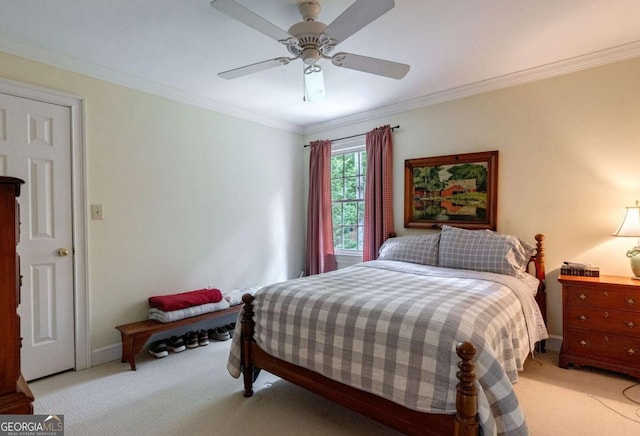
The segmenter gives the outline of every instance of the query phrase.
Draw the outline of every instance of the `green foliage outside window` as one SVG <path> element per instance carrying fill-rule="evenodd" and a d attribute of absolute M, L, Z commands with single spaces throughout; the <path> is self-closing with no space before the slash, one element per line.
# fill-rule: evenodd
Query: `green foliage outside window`
<path fill-rule="evenodd" d="M 366 172 L 366 151 L 356 151 L 347 153 L 333 155 L 331 159 L 332 216 L 335 249 L 362 251 L 364 217 L 364 196 Z"/>

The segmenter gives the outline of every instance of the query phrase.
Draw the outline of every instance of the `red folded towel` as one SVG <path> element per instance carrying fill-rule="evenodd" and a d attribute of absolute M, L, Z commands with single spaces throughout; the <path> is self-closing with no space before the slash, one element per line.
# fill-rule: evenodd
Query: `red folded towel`
<path fill-rule="evenodd" d="M 215 303 L 222 300 L 222 292 L 218 289 L 202 289 L 181 293 L 149 297 L 149 305 L 154 308 L 164 311 L 170 311 L 177 310 L 209 303 Z"/>

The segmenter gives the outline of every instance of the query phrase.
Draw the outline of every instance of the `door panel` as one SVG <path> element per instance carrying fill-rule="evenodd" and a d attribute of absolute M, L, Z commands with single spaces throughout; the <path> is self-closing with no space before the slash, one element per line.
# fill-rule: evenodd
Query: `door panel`
<path fill-rule="evenodd" d="M 21 360 L 22 372 L 26 379 L 30 380 L 74 368 L 75 364 L 72 216 L 71 201 L 71 112 L 67 107 L 0 93 L 0 174 L 22 178 L 27 183 L 19 200 L 21 208 L 21 240 L 18 246 L 23 277 L 20 308 L 22 343 Z M 68 249 L 69 255 L 60 255 L 58 249 Z"/>

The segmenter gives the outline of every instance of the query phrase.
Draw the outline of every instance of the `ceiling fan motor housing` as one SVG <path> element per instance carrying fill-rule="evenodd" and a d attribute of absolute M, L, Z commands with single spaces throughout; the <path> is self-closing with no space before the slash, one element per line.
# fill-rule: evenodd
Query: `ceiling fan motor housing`
<path fill-rule="evenodd" d="M 288 31 L 289 34 L 296 37 L 286 43 L 288 51 L 295 56 L 300 56 L 306 64 L 310 65 L 316 63 L 322 55 L 327 56 L 333 51 L 335 45 L 330 38 L 322 33 L 327 26 L 323 23 L 316 21 L 303 21 L 292 26 Z"/>

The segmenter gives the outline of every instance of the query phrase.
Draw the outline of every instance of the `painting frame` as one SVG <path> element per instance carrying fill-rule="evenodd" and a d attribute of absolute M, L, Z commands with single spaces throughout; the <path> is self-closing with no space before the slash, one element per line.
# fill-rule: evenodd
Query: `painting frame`
<path fill-rule="evenodd" d="M 467 229 L 485 229 L 496 230 L 497 220 L 498 156 L 498 150 L 412 159 L 405 159 L 405 167 L 404 228 L 438 229 L 444 224 Z M 465 178 L 450 180 L 455 176 L 448 171 L 450 170 L 461 175 L 470 174 Z M 424 177 L 423 183 L 418 182 Z"/>

